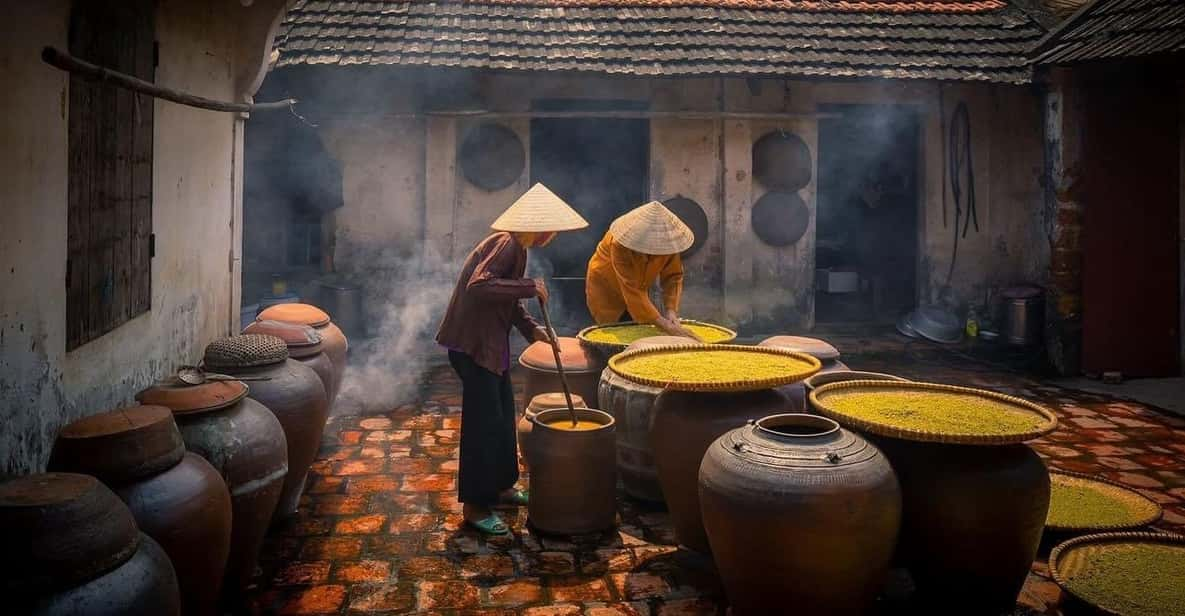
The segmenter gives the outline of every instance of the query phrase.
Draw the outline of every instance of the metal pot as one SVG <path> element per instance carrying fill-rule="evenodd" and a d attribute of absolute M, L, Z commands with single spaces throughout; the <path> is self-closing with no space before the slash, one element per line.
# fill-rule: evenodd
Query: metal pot
<path fill-rule="evenodd" d="M 1005 322 L 1004 335 L 1009 344 L 1017 346 L 1030 346 L 1041 342 L 1044 319 L 1044 299 L 1043 290 L 1038 287 L 1024 286 L 1006 290 L 1002 295 L 1005 309 Z"/>

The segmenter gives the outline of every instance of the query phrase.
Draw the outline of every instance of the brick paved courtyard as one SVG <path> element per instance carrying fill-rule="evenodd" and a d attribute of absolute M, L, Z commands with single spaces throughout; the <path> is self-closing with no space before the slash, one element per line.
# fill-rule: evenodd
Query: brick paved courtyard
<path fill-rule="evenodd" d="M 526 526 L 526 511 L 504 513 L 514 532 L 510 537 L 485 539 L 463 526 L 455 491 L 459 418 L 459 383 L 448 369 L 435 369 L 426 378 L 419 401 L 382 415 L 332 417 L 298 517 L 290 525 L 274 530 L 264 553 L 264 574 L 250 604 L 258 614 L 352 614 L 413 613 L 520 616 L 722 614 L 727 610 L 711 561 L 676 548 L 667 513 L 623 498 L 619 501 L 620 527 L 604 534 L 565 538 L 540 537 Z M 1032 444 L 1052 468 L 1099 474 L 1137 489 L 1165 507 L 1161 530 L 1185 533 L 1185 420 L 1135 402 L 1057 388 L 1019 374 L 924 345 L 856 339 L 836 341 L 852 368 L 896 373 L 909 378 L 990 388 L 1045 403 L 1062 419 L 1060 430 Z M 1038 561 L 1017 606 L 1017 614 L 1059 614 L 1060 593 Z"/>

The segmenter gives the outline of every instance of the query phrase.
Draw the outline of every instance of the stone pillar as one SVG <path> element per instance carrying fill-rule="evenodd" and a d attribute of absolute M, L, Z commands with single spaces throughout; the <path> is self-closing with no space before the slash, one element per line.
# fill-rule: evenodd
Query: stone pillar
<path fill-rule="evenodd" d="M 1076 87 L 1070 72 L 1064 69 L 1052 69 L 1044 106 L 1046 162 L 1048 179 L 1047 204 L 1053 218 L 1050 239 L 1050 282 L 1047 309 L 1046 345 L 1050 361 L 1058 372 L 1067 376 L 1079 374 L 1081 366 L 1082 332 L 1082 235 L 1083 215 L 1081 193 L 1083 111 L 1081 90 Z"/>

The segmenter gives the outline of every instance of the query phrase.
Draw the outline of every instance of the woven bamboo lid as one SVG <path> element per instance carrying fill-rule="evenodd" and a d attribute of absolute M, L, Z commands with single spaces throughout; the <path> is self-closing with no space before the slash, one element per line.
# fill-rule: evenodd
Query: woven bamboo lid
<path fill-rule="evenodd" d="M 198 414 L 232 406 L 247 396 L 249 387 L 241 381 L 225 381 L 217 380 L 204 383 L 200 385 L 189 385 L 176 381 L 172 381 L 159 383 L 136 394 L 136 400 L 142 404 L 166 406 L 176 415 Z"/>
<path fill-rule="evenodd" d="M 322 351 L 322 336 L 313 326 L 296 323 L 273 320 L 260 320 L 252 323 L 243 330 L 243 334 L 258 334 L 275 336 L 282 339 L 288 347 L 289 355 L 294 358 L 310 357 Z"/>
<path fill-rule="evenodd" d="M 537 183 L 517 200 L 492 223 L 491 228 L 496 231 L 513 232 L 558 232 L 585 229 L 589 223 L 569 205 L 542 184 Z"/>
<path fill-rule="evenodd" d="M 1163 511 L 1160 505 L 1137 492 L 1118 483 L 1099 477 L 1063 471 L 1050 471 L 1051 489 L 1050 503 L 1046 521 L 1046 529 L 1059 532 L 1096 532 L 1134 529 L 1154 523 L 1162 516 Z"/>
<path fill-rule="evenodd" d="M 270 320 L 307 325 L 314 327 L 321 327 L 330 323 L 330 315 L 323 310 L 313 305 L 301 303 L 285 303 L 268 307 L 258 314 L 257 320 Z"/>
<path fill-rule="evenodd" d="M 220 339 L 211 343 L 206 347 L 203 360 L 207 367 L 217 369 L 238 369 L 270 365 L 284 362 L 289 356 L 287 346 L 281 338 L 254 333 Z"/>
<path fill-rule="evenodd" d="M 662 204 L 656 201 L 652 201 L 619 217 L 611 223 L 608 231 L 619 244 L 633 251 L 649 255 L 672 255 L 681 253 L 689 248 L 695 241 L 694 235 L 690 228 Z"/>
<path fill-rule="evenodd" d="M 49 462 L 49 470 L 82 473 L 94 476 L 109 485 L 117 486 L 154 476 L 171 468 L 181 461 L 185 453 L 185 446 L 170 409 L 163 406 L 140 405 L 122 408 L 90 416 L 71 423 L 61 429 L 53 446 Z"/>
<path fill-rule="evenodd" d="M 821 362 L 808 355 L 775 348 L 737 345 L 701 345 L 655 347 L 630 350 L 615 356 L 609 360 L 609 368 L 625 379 L 644 385 L 671 390 L 697 392 L 740 392 L 775 388 L 797 382 L 817 372 L 821 367 Z"/>

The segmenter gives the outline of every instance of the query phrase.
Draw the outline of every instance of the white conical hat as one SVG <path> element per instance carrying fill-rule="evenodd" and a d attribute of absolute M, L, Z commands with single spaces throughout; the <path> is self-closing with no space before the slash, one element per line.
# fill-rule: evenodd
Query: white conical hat
<path fill-rule="evenodd" d="M 578 230 L 588 227 L 588 222 L 570 206 L 542 184 L 537 183 L 497 218 L 491 226 L 493 230 L 511 232 L 554 232 Z"/>
<path fill-rule="evenodd" d="M 695 239 L 692 230 L 662 204 L 655 200 L 618 217 L 609 227 L 609 232 L 618 243 L 637 252 L 650 255 L 670 255 L 680 253 L 691 247 Z"/>

